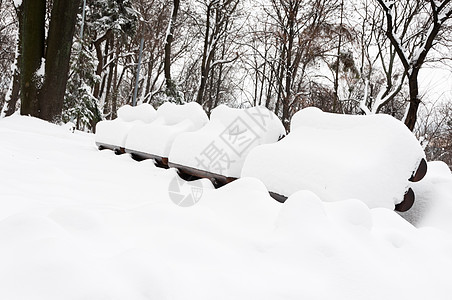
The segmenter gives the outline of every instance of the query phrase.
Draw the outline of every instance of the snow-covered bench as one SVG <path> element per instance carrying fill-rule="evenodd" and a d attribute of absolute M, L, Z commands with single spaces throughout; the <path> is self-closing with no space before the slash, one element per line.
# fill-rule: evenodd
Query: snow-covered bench
<path fill-rule="evenodd" d="M 149 104 L 145 103 L 134 107 L 126 105 L 118 109 L 118 117 L 113 120 L 100 121 L 96 126 L 95 141 L 100 150 L 105 149 L 113 149 L 117 154 L 124 153 L 125 143 L 130 130 L 136 125 L 150 123 L 156 118 L 156 110 Z"/>
<path fill-rule="evenodd" d="M 404 211 L 410 208 L 414 201 L 414 194 L 410 187 L 410 181 L 418 181 L 426 174 L 425 154 L 418 141 L 403 123 L 388 115 L 354 116 L 325 113 L 315 108 L 307 108 L 296 113 L 291 122 L 291 131 L 281 142 L 256 147 L 248 155 L 242 170 L 242 177 L 250 176 L 261 180 L 274 197 L 282 201 L 295 192 L 301 190 L 311 190 L 326 201 L 338 201 L 352 198 L 361 200 L 371 207 L 384 207 Z"/>
<path fill-rule="evenodd" d="M 187 103 L 183 105 L 177 105 L 173 103 L 166 102 L 157 109 L 156 119 L 152 123 L 138 125 L 132 128 L 129 133 L 125 145 L 125 151 L 132 154 L 135 159 L 142 159 L 153 158 L 161 167 L 166 167 L 168 163 L 168 156 L 174 140 L 180 134 L 197 130 L 203 127 L 208 121 L 208 117 L 202 108 L 198 103 L 194 102 Z M 185 149 L 191 145 L 184 145 Z"/>
<path fill-rule="evenodd" d="M 218 186 L 225 184 L 239 177 L 244 161 L 250 150 L 259 145 L 276 142 L 285 135 L 284 127 L 275 114 L 264 107 L 255 107 L 244 109 L 238 109 L 230 108 L 221 104 L 212 111 L 209 123 L 199 131 L 182 134 L 175 139 L 169 157 L 169 166 L 177 168 L 180 173 L 197 177 L 209 178 Z"/>

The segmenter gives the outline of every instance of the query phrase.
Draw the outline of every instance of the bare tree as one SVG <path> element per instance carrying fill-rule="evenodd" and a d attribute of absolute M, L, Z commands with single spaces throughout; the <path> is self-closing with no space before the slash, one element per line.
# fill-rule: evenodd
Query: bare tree
<path fill-rule="evenodd" d="M 172 8 L 171 17 L 169 21 L 166 35 L 165 48 L 164 67 L 166 87 L 166 91 L 167 95 L 177 99 L 177 93 L 175 85 L 171 78 L 171 69 L 170 71 L 171 63 L 171 46 L 174 39 L 174 30 L 176 22 L 180 4 L 180 0 L 173 0 L 173 4 Z"/>
<path fill-rule="evenodd" d="M 288 131 L 290 117 L 300 108 L 303 98 L 309 95 L 309 81 L 306 76 L 309 68 L 313 66 L 316 60 L 330 52 L 337 46 L 331 43 L 332 29 L 335 25 L 335 13 L 340 8 L 338 0 L 318 0 L 310 2 L 299 0 L 271 0 L 271 7 L 265 10 L 269 17 L 273 19 L 274 26 L 269 27 L 273 30 L 273 35 L 277 60 L 272 65 L 273 77 L 276 82 L 274 90 L 276 100 L 274 108 L 276 114 L 280 114 L 284 125 Z"/>
<path fill-rule="evenodd" d="M 353 57 L 349 62 L 353 72 L 349 74 L 345 73 L 343 85 L 344 89 L 342 103 L 348 103 L 347 113 L 356 113 L 375 114 L 380 112 L 384 112 L 402 118 L 398 115 L 403 113 L 403 104 L 401 92 L 404 86 L 403 68 L 398 65 L 396 60 L 397 54 L 394 48 L 389 41 L 384 32 L 381 28 L 384 26 L 384 16 L 375 1 L 371 0 L 363 0 L 352 5 L 354 18 L 347 19 L 350 28 L 354 28 L 348 32 L 353 35 L 353 51 L 358 59 L 354 60 Z"/>
<path fill-rule="evenodd" d="M 386 24 L 386 34 L 390 41 L 404 69 L 404 76 L 407 77 L 409 89 L 409 106 L 405 121 L 406 126 L 412 131 L 416 125 L 417 113 L 420 103 L 418 78 L 419 72 L 427 59 L 427 55 L 443 36 L 446 23 L 452 17 L 452 4 L 450 0 L 437 1 L 433 0 L 425 1 L 411 1 L 407 0 L 393 1 L 377 0 L 385 14 Z"/>
<path fill-rule="evenodd" d="M 239 0 L 229 0 L 223 1 L 213 0 L 209 0 L 203 3 L 205 7 L 205 22 L 201 25 L 204 29 L 203 38 L 204 39 L 201 60 L 199 85 L 197 90 L 196 101 L 200 104 L 204 104 L 205 100 L 205 92 L 209 76 L 213 68 L 218 65 L 229 63 L 237 59 L 237 56 L 228 59 L 224 59 L 224 56 L 217 59 L 215 59 L 219 45 L 229 33 L 233 20 L 233 16 L 239 3 Z"/>

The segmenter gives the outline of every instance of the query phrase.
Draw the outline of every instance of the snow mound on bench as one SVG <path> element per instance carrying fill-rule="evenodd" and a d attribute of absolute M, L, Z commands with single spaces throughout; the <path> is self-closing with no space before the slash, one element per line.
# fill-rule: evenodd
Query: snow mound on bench
<path fill-rule="evenodd" d="M 96 128 L 95 141 L 99 144 L 103 144 L 120 147 L 124 147 L 127 136 L 131 128 L 136 125 L 152 122 L 156 117 L 156 112 L 152 105 L 145 103 L 141 104 L 141 105 L 133 107 L 129 105 L 125 105 L 118 109 L 118 117 L 113 120 L 107 120 L 97 123 Z"/>
<path fill-rule="evenodd" d="M 133 107 L 129 105 L 125 105 L 119 108 L 117 114 L 118 114 L 118 118 L 122 119 L 123 121 L 130 122 L 137 120 L 141 120 L 145 123 L 149 123 L 153 121 L 154 120 L 156 116 L 156 112 L 152 105 L 145 103 L 142 104 L 134 107 Z"/>
<path fill-rule="evenodd" d="M 138 125 L 131 129 L 127 138 L 125 147 L 127 151 L 136 152 L 141 152 L 164 157 L 168 157 L 174 139 L 181 133 L 198 130 L 208 122 L 208 118 L 206 114 L 198 103 L 194 102 L 187 103 L 183 105 L 177 105 L 173 103 L 167 102 L 159 107 L 157 111 L 157 117 L 153 123 Z"/>
<path fill-rule="evenodd" d="M 409 179 L 421 160 L 425 155 L 420 145 L 414 136 L 403 123 L 388 115 L 354 116 L 325 113 L 316 108 L 307 108 L 296 113 L 292 119 L 291 133 L 279 143 L 259 146 L 252 150 L 246 159 L 242 172 L 242 177 L 250 176 L 260 179 L 270 191 L 287 196 L 304 189 L 312 191 L 325 201 L 334 201 L 350 199 L 358 199 L 363 201 L 370 207 L 384 207 L 393 209 L 395 204 L 400 203 L 409 185 Z"/>
<path fill-rule="evenodd" d="M 269 143 L 274 143 L 286 133 L 282 124 L 275 114 L 264 107 L 255 107 L 244 109 L 237 109 L 228 107 L 224 105 L 220 105 L 212 111 L 210 121 L 205 127 L 198 131 L 180 135 L 175 141 L 168 160 L 172 163 L 228 177 L 239 177 L 244 160 L 251 149 L 259 145 Z"/>

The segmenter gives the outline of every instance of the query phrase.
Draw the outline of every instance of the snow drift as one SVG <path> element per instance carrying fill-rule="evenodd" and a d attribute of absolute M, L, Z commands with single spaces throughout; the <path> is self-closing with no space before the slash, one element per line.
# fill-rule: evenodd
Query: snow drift
<path fill-rule="evenodd" d="M 97 123 L 96 128 L 95 141 L 98 146 L 104 146 L 110 148 L 124 148 L 127 137 L 130 131 L 135 125 L 149 123 L 153 121 L 156 117 L 156 112 L 152 105 L 146 103 L 133 107 L 127 104 L 118 109 L 118 117 L 113 120 L 107 120 Z"/>
<path fill-rule="evenodd" d="M 195 206 L 184 208 L 177 206 L 170 200 L 168 186 L 177 175 L 174 169 L 156 168 L 151 160 L 136 162 L 128 155 L 116 156 L 110 151 L 96 151 L 93 135 L 75 132 L 33 118 L 14 116 L 0 120 L 0 297 L 7 300 L 24 299 L 128 299 L 133 300 L 156 299 L 338 299 L 374 299 L 449 300 L 452 290 L 448 274 L 452 268 L 452 207 L 450 200 L 452 192 L 452 174 L 443 162 L 430 162 L 427 177 L 412 185 L 419 199 L 407 219 L 414 220 L 415 227 L 392 210 L 384 208 L 369 209 L 362 201 L 352 199 L 326 203 L 322 196 L 308 190 L 299 191 L 291 195 L 284 204 L 274 201 L 261 181 L 254 178 L 241 178 L 219 189 L 213 189 L 207 180 L 200 180 L 204 190 L 202 198 Z M 329 162 L 321 160 L 314 167 L 325 168 Z M 352 182 L 360 182 L 359 173 Z M 384 194 L 384 188 L 375 191 Z"/>
<path fill-rule="evenodd" d="M 419 143 L 411 132 L 401 122 L 390 116 L 382 114 L 367 116 L 344 115 L 325 113 L 316 108 L 306 108 L 296 113 L 292 118 L 290 134 L 278 143 L 259 146 L 252 150 L 245 161 L 242 172 L 242 177 L 254 177 L 260 179 L 270 191 L 286 196 L 290 196 L 297 191 L 305 189 L 313 191 L 325 201 L 335 201 L 351 199 L 359 199 L 365 202 L 370 208 L 383 207 L 394 209 L 394 205 L 401 202 L 410 185 L 409 179 L 425 155 Z"/>
<path fill-rule="evenodd" d="M 261 144 L 274 143 L 279 139 L 285 135 L 284 127 L 276 115 L 265 107 L 253 107 L 245 109 L 240 109 L 230 108 L 224 105 L 220 105 L 212 111 L 209 123 L 204 127 L 198 131 L 182 134 L 175 139 L 174 143 L 169 156 L 169 162 L 175 164 L 220 175 L 227 177 L 240 177 L 241 170 L 245 159 L 251 149 Z"/>
<path fill-rule="evenodd" d="M 156 120 L 148 124 L 141 124 L 134 127 L 130 130 L 126 140 L 125 147 L 127 152 L 137 152 L 155 155 L 162 157 L 168 157 L 173 142 L 176 137 L 183 133 L 197 130 L 201 128 L 208 122 L 208 118 L 201 106 L 197 103 L 193 102 L 187 103 L 183 105 L 178 105 L 168 102 L 164 102 L 157 110 Z"/>

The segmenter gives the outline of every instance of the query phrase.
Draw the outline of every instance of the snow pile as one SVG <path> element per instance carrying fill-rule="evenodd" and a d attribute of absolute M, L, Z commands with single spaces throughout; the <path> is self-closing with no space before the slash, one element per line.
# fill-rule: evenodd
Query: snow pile
<path fill-rule="evenodd" d="M 240 109 L 230 108 L 224 105 L 220 105 L 212 111 L 210 121 L 205 127 L 198 131 L 184 134 L 179 136 L 175 141 L 169 157 L 171 163 L 177 164 L 229 177 L 239 177 L 244 161 L 250 150 L 259 145 L 276 142 L 280 137 L 284 136 L 285 132 L 283 125 L 274 113 L 263 107 L 255 107 L 244 109 Z"/>
<path fill-rule="evenodd" d="M 335 201 L 355 198 L 363 201 L 370 207 L 384 207 L 393 209 L 395 204 L 400 203 L 410 184 L 408 180 L 424 155 L 422 148 L 414 136 L 402 123 L 388 115 L 354 116 L 325 113 L 316 108 L 307 108 L 296 113 L 292 119 L 290 134 L 280 142 L 255 148 L 249 155 L 243 167 L 242 177 L 248 176 L 260 179 L 270 191 L 283 195 L 288 196 L 299 190 L 305 189 L 313 191 L 325 201 Z"/>
<path fill-rule="evenodd" d="M 352 199 L 329 203 L 311 191 L 297 191 L 283 205 L 270 198 L 264 185 L 256 178 L 241 178 L 219 189 L 213 189 L 208 180 L 200 180 L 203 191 L 202 197 L 196 206 L 184 208 L 175 205 L 170 198 L 168 188 L 177 175 L 175 169 L 157 169 L 151 160 L 136 162 L 126 155 L 116 156 L 110 151 L 97 151 L 93 144 L 94 136 L 78 132 L 72 133 L 65 128 L 27 117 L 14 116 L 0 120 L 0 237 L 0 299 L 41 299 L 50 300 L 73 299 L 128 299 L 133 300 L 156 299 L 245 299 L 333 299 L 338 300 L 373 299 L 449 300 L 452 290 L 448 274 L 452 267 L 452 209 L 450 202 L 452 191 L 452 175 L 441 162 L 430 163 L 427 177 L 412 186 L 418 197 L 429 205 L 418 209 L 417 229 L 392 210 L 382 208 L 370 209 L 360 201 Z M 317 168 L 327 162 L 318 161 Z"/>
<path fill-rule="evenodd" d="M 124 148 L 127 136 L 131 128 L 139 124 L 148 123 L 154 120 L 156 116 L 156 112 L 152 105 L 145 103 L 134 107 L 126 105 L 118 109 L 118 117 L 113 120 L 100 121 L 96 126 L 96 131 L 95 140 L 98 145 L 113 146 L 113 147 Z"/>
<path fill-rule="evenodd" d="M 128 152 L 140 152 L 164 157 L 168 157 L 172 144 L 175 138 L 182 133 L 198 130 L 208 122 L 208 118 L 202 108 L 198 103 L 194 102 L 187 103 L 183 105 L 178 105 L 168 102 L 166 102 L 157 109 L 157 118 L 152 122 L 148 124 L 143 124 L 136 126 L 130 131 L 126 141 L 125 147 Z"/>
<path fill-rule="evenodd" d="M 152 105 L 145 103 L 140 104 L 140 105 L 133 107 L 129 105 L 124 105 L 118 109 L 118 118 L 119 118 L 126 122 L 131 122 L 139 120 L 145 123 L 149 123 L 153 121 L 156 117 L 156 112 Z"/>

